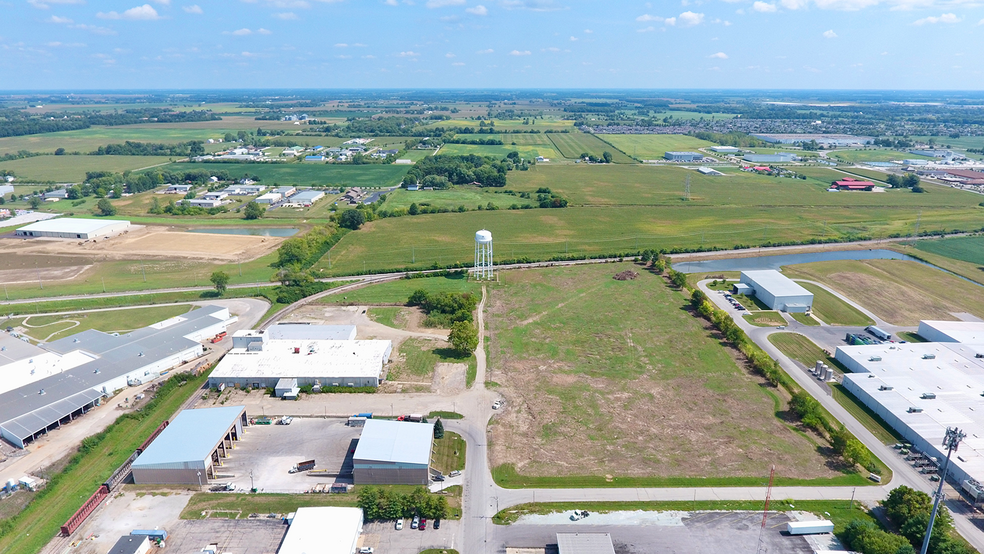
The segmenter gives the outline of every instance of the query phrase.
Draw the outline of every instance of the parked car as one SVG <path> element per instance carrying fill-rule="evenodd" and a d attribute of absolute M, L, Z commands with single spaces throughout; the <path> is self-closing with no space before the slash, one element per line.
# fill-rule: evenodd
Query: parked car
<path fill-rule="evenodd" d="M 400 519 L 396 521 L 395 529 L 399 531 L 403 529 L 404 523 L 404 519 Z"/>
<path fill-rule="evenodd" d="M 294 417 L 290 416 L 286 416 L 282 418 L 281 419 L 279 423 L 282 425 L 290 425 Z"/>
<path fill-rule="evenodd" d="M 462 474 L 461 473 L 459 470 L 453 470 L 455 471 L 451 471 L 448 475 L 450 477 L 456 477 Z"/>
<path fill-rule="evenodd" d="M 425 530 L 426 528 L 426 522 L 427 522 L 426 518 L 421 518 L 420 521 L 419 526 L 419 530 Z"/>
<path fill-rule="evenodd" d="M 440 519 L 436 519 L 435 518 L 433 527 L 436 531 L 437 530 L 440 528 Z"/>
<path fill-rule="evenodd" d="M 361 547 L 359 550 L 359 554 L 373 554 L 374 550 L 372 547 Z"/>
<path fill-rule="evenodd" d="M 441 482 L 445 481 L 445 477 L 442 475 L 438 474 L 438 475 L 433 476 L 433 480 L 436 481 Z"/>
<path fill-rule="evenodd" d="M 498 410 L 502 405 L 502 401 L 498 400 L 493 403 L 492 407 L 494 410 Z"/>
<path fill-rule="evenodd" d="M 418 528 L 420 523 L 420 517 L 415 515 L 412 520 L 411 525 L 411 529 L 416 529 Z"/>

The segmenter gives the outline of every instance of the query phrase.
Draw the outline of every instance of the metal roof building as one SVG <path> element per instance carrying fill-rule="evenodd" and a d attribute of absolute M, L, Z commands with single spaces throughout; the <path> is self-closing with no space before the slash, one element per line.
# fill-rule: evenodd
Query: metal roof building
<path fill-rule="evenodd" d="M 745 161 L 755 163 L 786 163 L 794 161 L 797 159 L 797 155 L 790 153 L 781 153 L 767 154 L 746 154 L 742 157 Z"/>
<path fill-rule="evenodd" d="M 131 222 L 123 220 L 108 220 L 73 218 L 59 218 L 36 222 L 20 228 L 15 231 L 15 236 L 78 239 L 92 239 L 123 231 L 129 228 Z"/>
<path fill-rule="evenodd" d="M 696 152 L 675 152 L 669 151 L 664 153 L 664 159 L 671 161 L 691 162 L 701 160 L 703 159 L 703 154 Z"/>
<path fill-rule="evenodd" d="M 615 553 L 610 533 L 557 533 L 558 554 L 615 554 Z"/>
<path fill-rule="evenodd" d="M 319 190 L 305 190 L 290 197 L 290 202 L 305 205 L 311 205 L 325 196 L 325 193 Z"/>
<path fill-rule="evenodd" d="M 806 312 L 810 310 L 813 300 L 813 294 L 775 270 L 757 270 L 755 271 L 743 271 L 740 275 L 740 282 L 754 289 L 754 295 L 771 309 L 789 312 Z"/>
<path fill-rule="evenodd" d="M 182 411 L 132 464 L 133 479 L 135 484 L 205 484 L 215 476 L 215 467 L 220 466 L 227 453 L 242 436 L 247 419 L 244 405 L 186 410 Z"/>
<path fill-rule="evenodd" d="M 356 484 L 428 484 L 430 477 L 430 462 L 433 437 L 433 424 L 372 419 L 366 421 L 354 455 L 354 479 Z"/>
<path fill-rule="evenodd" d="M 39 357 L 29 358 L 28 363 L 6 364 L 5 369 L 15 368 L 22 373 L 12 376 L 25 384 L 0 393 L 0 436 L 20 448 L 48 431 L 68 422 L 100 404 L 102 397 L 113 395 L 115 391 L 156 378 L 164 371 L 201 356 L 205 351 L 200 341 L 226 329 L 237 318 L 231 317 L 227 308 L 216 306 L 208 306 L 132 332 L 116 336 L 91 329 L 42 346 L 52 357 L 61 356 L 61 366 L 45 370 Z"/>
<path fill-rule="evenodd" d="M 354 554 L 363 528 L 363 513 L 360 508 L 342 507 L 302 507 L 297 509 L 277 553 L 280 554 Z"/>
<path fill-rule="evenodd" d="M 121 537 L 107 554 L 146 554 L 150 549 L 150 543 L 149 536 L 143 535 L 126 535 Z"/>
<path fill-rule="evenodd" d="M 981 408 L 981 394 L 984 389 L 984 340 L 981 323 L 943 322 L 922 321 L 919 334 L 932 335 L 934 331 L 952 337 L 972 340 L 976 342 L 887 343 L 879 345 L 837 347 L 835 358 L 853 372 L 844 376 L 843 385 L 923 454 L 942 460 L 946 455 L 940 444 L 948 427 L 958 427 L 967 435 L 951 460 L 950 474 L 957 487 L 970 478 L 984 483 L 984 412 Z M 963 326 L 967 327 L 966 332 L 959 330 Z"/>

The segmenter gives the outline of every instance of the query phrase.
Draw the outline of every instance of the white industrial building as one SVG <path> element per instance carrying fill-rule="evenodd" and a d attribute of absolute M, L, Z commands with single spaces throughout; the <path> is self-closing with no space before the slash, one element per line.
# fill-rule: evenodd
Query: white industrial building
<path fill-rule="evenodd" d="M 325 196 L 324 192 L 317 190 L 305 190 L 294 195 L 289 198 L 290 203 L 299 204 L 306 207 L 310 206 Z"/>
<path fill-rule="evenodd" d="M 73 239 L 92 239 L 126 231 L 130 226 L 130 221 L 120 220 L 86 219 L 77 218 L 59 218 L 35 222 L 15 230 L 15 236 Z"/>
<path fill-rule="evenodd" d="M 715 153 L 732 154 L 736 154 L 741 151 L 739 148 L 731 146 L 714 146 L 709 149 Z"/>
<path fill-rule="evenodd" d="M 557 538 L 558 554 L 615 554 L 615 552 L 610 533 L 556 533 Z"/>
<path fill-rule="evenodd" d="M 274 192 L 270 192 L 259 196 L 254 200 L 260 204 L 273 204 L 279 202 L 282 198 L 282 194 Z"/>
<path fill-rule="evenodd" d="M 206 208 L 206 209 L 218 207 L 222 205 L 223 203 L 221 199 L 208 198 L 199 198 L 182 200 L 182 202 L 187 203 L 191 206 L 196 207 Z"/>
<path fill-rule="evenodd" d="M 296 387 L 310 386 L 323 387 L 377 387 L 392 349 L 392 342 L 388 340 L 355 340 L 356 330 L 354 326 L 336 326 L 293 324 L 278 324 L 266 330 L 243 330 L 234 334 L 232 348 L 210 375 L 209 382 L 211 387 L 275 388 L 280 384 L 282 389 L 286 386 L 282 379 L 296 380 Z"/>
<path fill-rule="evenodd" d="M 361 508 L 341 507 L 303 507 L 297 509 L 292 517 L 288 516 L 288 530 L 281 543 L 278 554 L 353 554 L 357 551 L 358 541 L 363 529 L 363 512 Z"/>
<path fill-rule="evenodd" d="M 984 322 L 921 321 L 918 332 L 920 336 L 937 342 L 913 343 L 885 343 L 878 345 L 838 347 L 834 358 L 852 372 L 844 375 L 843 386 L 922 453 L 942 461 L 947 454 L 941 445 L 947 427 L 958 427 L 967 435 L 951 460 L 950 471 L 951 480 L 959 486 L 970 480 L 984 483 L 984 411 L 981 398 L 984 393 Z M 972 493 L 979 501 L 984 499 L 984 488 Z"/>
<path fill-rule="evenodd" d="M 39 436 L 85 413 L 119 390 L 157 378 L 161 373 L 204 355 L 203 340 L 225 331 L 237 318 L 230 315 L 226 307 L 206 306 L 192 312 L 122 335 L 89 330 L 45 344 L 40 347 L 25 343 L 6 334 L 0 335 L 3 355 L 0 359 L 0 372 L 4 377 L 0 391 L 0 436 L 15 446 L 22 448 Z"/>
<path fill-rule="evenodd" d="M 741 271 L 739 284 L 735 286 L 735 292 L 739 294 L 753 295 L 771 309 L 793 313 L 802 313 L 809 312 L 812 306 L 813 294 L 776 270 Z"/>
<path fill-rule="evenodd" d="M 356 485 L 375 484 L 404 484 L 425 485 L 430 482 L 430 464 L 433 439 L 433 424 L 416 422 L 375 419 L 367 419 L 353 457 L 353 469 L 354 481 Z"/>

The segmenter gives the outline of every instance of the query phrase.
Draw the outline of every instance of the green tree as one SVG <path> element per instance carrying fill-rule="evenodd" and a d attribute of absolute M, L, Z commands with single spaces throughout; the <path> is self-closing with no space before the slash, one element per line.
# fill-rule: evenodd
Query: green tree
<path fill-rule="evenodd" d="M 902 179 L 902 184 L 905 188 L 909 188 L 911 189 L 920 186 L 920 180 L 917 175 L 912 173 L 907 173 Z"/>
<path fill-rule="evenodd" d="M 96 205 L 96 214 L 104 216 L 112 216 L 116 215 L 117 211 L 116 207 L 106 198 L 101 198 Z"/>
<path fill-rule="evenodd" d="M 353 209 L 346 210 L 339 216 L 338 221 L 339 225 L 348 229 L 357 230 L 365 223 L 366 219 L 365 215 L 361 210 Z"/>
<path fill-rule="evenodd" d="M 892 174 L 886 178 L 886 182 L 893 188 L 900 188 L 903 186 L 901 178 L 898 175 Z"/>
<path fill-rule="evenodd" d="M 443 424 L 440 418 L 438 418 L 434 425 L 433 431 L 435 439 L 443 439 L 445 433 Z"/>
<path fill-rule="evenodd" d="M 299 266 L 311 255 L 307 240 L 300 237 L 292 237 L 283 242 L 278 249 L 278 267 Z"/>
<path fill-rule="evenodd" d="M 249 201 L 251 202 L 247 203 L 244 209 L 244 218 L 248 220 L 255 220 L 260 218 L 264 216 L 265 212 L 264 208 L 254 201 Z"/>
<path fill-rule="evenodd" d="M 412 216 L 418 215 L 420 212 L 419 206 L 414 202 L 409 206 L 408 210 L 408 214 Z"/>
<path fill-rule="evenodd" d="M 226 142 L 234 142 L 236 139 L 235 135 L 231 133 L 226 133 L 224 136 L 223 140 Z"/>
<path fill-rule="evenodd" d="M 474 325 L 467 321 L 458 321 L 453 324 L 450 331 L 448 341 L 451 345 L 453 350 L 459 355 L 463 357 L 472 354 L 477 347 L 479 341 L 478 332 Z"/>
<path fill-rule="evenodd" d="M 60 147 L 54 151 L 54 155 L 59 156 L 64 155 L 66 151 L 65 150 L 64 148 Z"/>
<path fill-rule="evenodd" d="M 31 208 L 35 210 L 39 208 L 43 201 L 40 196 L 34 195 L 29 198 L 28 202 Z"/>
<path fill-rule="evenodd" d="M 227 288 L 230 278 L 228 274 L 222 271 L 216 271 L 211 274 L 210 280 L 213 284 L 216 290 L 220 295 L 224 294 Z"/>
<path fill-rule="evenodd" d="M 82 198 L 82 189 L 78 186 L 72 186 L 67 189 L 67 198 L 71 200 L 77 200 Z"/>
<path fill-rule="evenodd" d="M 605 163 L 612 163 L 612 158 L 613 160 L 612 154 L 608 151 L 604 151 L 602 157 Z"/>

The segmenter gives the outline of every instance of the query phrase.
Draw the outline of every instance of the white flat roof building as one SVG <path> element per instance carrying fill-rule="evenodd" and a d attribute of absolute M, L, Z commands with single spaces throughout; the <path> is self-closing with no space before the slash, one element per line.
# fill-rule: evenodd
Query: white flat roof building
<path fill-rule="evenodd" d="M 981 397 L 984 392 L 984 339 L 978 331 L 984 324 L 979 323 L 923 321 L 920 325 L 920 336 L 945 333 L 971 339 L 976 342 L 883 343 L 879 345 L 838 347 L 834 357 L 852 372 L 844 376 L 843 386 L 881 417 L 919 451 L 942 460 L 946 454 L 940 445 L 948 427 L 958 427 L 967 435 L 951 460 L 950 474 L 958 486 L 968 479 L 984 482 L 984 411 Z"/>
<path fill-rule="evenodd" d="M 358 540 L 363 528 L 363 513 L 360 508 L 340 507 L 303 507 L 297 509 L 277 553 L 280 554 L 353 554 L 356 550 Z"/>
<path fill-rule="evenodd" d="M 813 294 L 776 270 L 757 270 L 755 271 L 743 271 L 740 275 L 740 282 L 752 288 L 756 297 L 771 309 L 789 312 L 807 312 L 811 308 L 813 300 Z"/>
<path fill-rule="evenodd" d="M 113 220 L 70 218 L 59 218 L 35 222 L 15 230 L 15 236 L 75 239 L 92 239 L 126 230 L 130 225 L 130 221 L 120 220 Z"/>
<path fill-rule="evenodd" d="M 272 204 L 278 202 L 282 199 L 282 194 L 274 192 L 270 192 L 259 196 L 255 200 L 256 202 L 262 204 Z"/>

